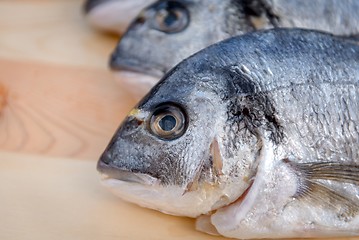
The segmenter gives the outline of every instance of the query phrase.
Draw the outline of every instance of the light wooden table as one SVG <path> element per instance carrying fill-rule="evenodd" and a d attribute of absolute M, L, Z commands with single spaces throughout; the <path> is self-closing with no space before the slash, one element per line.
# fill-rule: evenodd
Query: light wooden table
<path fill-rule="evenodd" d="M 95 167 L 97 159 L 105 147 L 118 125 L 135 103 L 134 99 L 126 92 L 126 86 L 116 85 L 107 67 L 108 57 L 117 42 L 117 37 L 100 33 L 89 28 L 81 14 L 81 0 L 0 0 L 0 7 L 0 240 L 59 239 L 75 240 L 108 239 L 125 240 L 159 239 L 225 239 L 208 235 L 194 231 L 194 220 L 185 218 L 173 217 L 138 207 L 120 200 L 101 187 Z"/>

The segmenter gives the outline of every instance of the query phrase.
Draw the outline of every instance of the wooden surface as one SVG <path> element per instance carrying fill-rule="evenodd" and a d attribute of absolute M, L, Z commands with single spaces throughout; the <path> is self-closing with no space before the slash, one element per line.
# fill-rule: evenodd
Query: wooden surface
<path fill-rule="evenodd" d="M 0 7 L 0 236 L 0 240 L 83 239 L 117 239 L 135 240 L 142 239 L 225 239 L 195 232 L 193 219 L 173 217 L 125 203 L 100 186 L 98 174 L 95 169 L 96 161 L 121 121 L 135 103 L 126 90 L 126 86 L 116 85 L 107 67 L 108 57 L 117 42 L 117 37 L 100 33 L 89 28 L 81 14 L 81 0 L 0 0 Z"/>
<path fill-rule="evenodd" d="M 118 40 L 119 37 L 101 34 L 91 29 L 85 21 L 81 13 L 82 0 L 0 0 L 0 58 L 35 61 L 43 63 L 54 63 L 69 66 L 80 66 L 106 70 L 109 55 Z"/>
<path fill-rule="evenodd" d="M 116 44 L 118 37 L 102 34 L 91 29 L 85 22 L 81 13 L 81 1 L 65 0 L 44 1 L 36 0 L 2 0 L 0 6 L 0 149 L 8 151 L 45 154 L 51 156 L 67 156 L 85 159 L 97 159 L 107 144 L 110 138 L 126 114 L 135 103 L 124 86 L 117 85 L 113 80 L 107 65 L 109 54 Z"/>

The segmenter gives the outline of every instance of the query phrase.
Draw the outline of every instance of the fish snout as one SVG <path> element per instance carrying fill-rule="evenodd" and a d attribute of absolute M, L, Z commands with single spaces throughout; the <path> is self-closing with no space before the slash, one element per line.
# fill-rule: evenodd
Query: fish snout
<path fill-rule="evenodd" d="M 110 165 L 111 160 L 109 156 L 106 154 L 102 154 L 102 155 L 98 161 L 97 166 L 97 170 L 101 173 L 105 173 L 108 168 L 111 168 Z"/>
<path fill-rule="evenodd" d="M 121 46 L 118 46 L 115 50 L 111 55 L 109 62 L 110 69 L 113 71 L 125 71 L 139 73 L 146 75 L 149 75 L 156 78 L 161 78 L 167 70 L 162 67 L 158 66 L 157 65 L 156 67 L 154 63 L 152 63 L 145 61 L 140 57 L 127 53 L 125 49 L 124 51 Z"/>
<path fill-rule="evenodd" d="M 97 169 L 104 179 L 114 179 L 130 183 L 136 183 L 146 185 L 155 185 L 160 182 L 160 180 L 149 175 L 148 174 L 133 172 L 130 170 L 121 169 L 113 165 L 111 160 L 109 156 L 107 154 L 103 154 L 100 158 L 97 164 Z"/>

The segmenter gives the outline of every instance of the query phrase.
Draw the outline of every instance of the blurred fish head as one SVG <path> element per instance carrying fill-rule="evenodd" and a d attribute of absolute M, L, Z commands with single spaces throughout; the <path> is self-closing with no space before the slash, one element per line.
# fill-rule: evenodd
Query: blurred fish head
<path fill-rule="evenodd" d="M 103 183 L 109 187 L 122 198 L 142 206 L 158 210 L 169 214 L 194 217 L 204 214 L 233 202 L 248 188 L 253 170 L 249 163 L 253 160 L 253 149 L 243 145 L 243 160 L 238 160 L 238 156 L 234 156 L 227 148 L 230 141 L 226 136 L 227 116 L 226 104 L 221 93 L 223 73 L 216 75 L 214 71 L 207 71 L 202 67 L 200 61 L 185 63 L 186 67 L 180 66 L 169 72 L 136 107 L 131 111 L 114 136 L 98 163 L 98 169 L 103 175 Z M 200 64 L 193 68 L 191 64 Z M 203 59 L 202 63 L 207 61 Z"/>
<path fill-rule="evenodd" d="M 228 34 L 223 33 L 222 26 L 227 16 L 224 10 L 227 6 L 227 0 L 220 4 L 216 1 L 212 0 L 208 1 L 194 0 L 161 0 L 144 9 L 132 23 L 120 41 L 111 58 L 110 65 L 113 70 L 126 70 L 138 72 L 158 77 L 162 77 L 167 71 L 183 59 L 203 48 L 228 36 Z"/>

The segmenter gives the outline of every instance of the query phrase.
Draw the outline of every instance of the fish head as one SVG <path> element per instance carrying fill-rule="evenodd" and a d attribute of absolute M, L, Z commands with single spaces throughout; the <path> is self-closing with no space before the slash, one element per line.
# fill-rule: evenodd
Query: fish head
<path fill-rule="evenodd" d="M 249 168 L 241 169 L 236 172 L 230 170 L 231 161 L 223 144 L 223 139 L 227 118 L 226 104 L 220 91 L 222 74 L 214 75 L 212 71 L 205 71 L 206 58 L 200 62 L 196 61 L 185 62 L 168 73 L 135 108 L 131 111 L 114 136 L 98 163 L 98 170 L 103 176 L 103 183 L 124 199 L 142 206 L 158 210 L 169 214 L 193 217 L 201 215 L 228 204 L 238 198 L 246 189 L 249 185 Z"/>
<path fill-rule="evenodd" d="M 132 23 L 122 38 L 112 54 L 110 61 L 110 66 L 112 70 L 132 71 L 142 73 L 156 77 L 161 77 L 170 69 L 186 57 L 209 45 L 222 39 L 229 35 L 222 32 L 223 23 L 225 20 L 224 10 L 226 0 L 219 5 L 217 1 L 187 0 L 160 0 L 144 9 Z"/>

